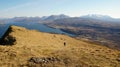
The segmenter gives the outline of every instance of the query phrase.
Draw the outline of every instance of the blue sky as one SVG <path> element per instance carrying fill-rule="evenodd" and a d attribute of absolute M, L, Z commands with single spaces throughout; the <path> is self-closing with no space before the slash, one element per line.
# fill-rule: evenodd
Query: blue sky
<path fill-rule="evenodd" d="M 10 18 L 8 17 L 13 17 L 18 16 L 16 17 L 23 16 L 29 16 L 27 17 L 33 16 L 31 17 L 38 16 L 46 16 L 54 14 L 54 15 L 61 14 L 65 14 L 71 16 L 78 16 L 90 14 L 96 14 L 109 15 L 116 18 L 120 18 L 120 0 L 0 0 L 0 17 L 5 17 Z"/>

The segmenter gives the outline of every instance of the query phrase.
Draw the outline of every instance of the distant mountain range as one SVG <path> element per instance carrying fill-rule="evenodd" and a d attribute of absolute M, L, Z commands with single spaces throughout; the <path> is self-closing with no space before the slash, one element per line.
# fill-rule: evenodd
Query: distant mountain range
<path fill-rule="evenodd" d="M 114 22 L 112 21 L 118 22 L 119 21 L 120 23 L 120 19 L 118 18 L 113 18 L 109 16 L 105 15 L 99 15 L 95 14 L 91 14 L 89 15 L 82 16 L 79 18 L 83 18 L 94 19 L 105 21 L 109 21 Z"/>
<path fill-rule="evenodd" d="M 81 18 L 87 18 L 100 19 L 114 19 L 112 17 L 105 15 L 101 15 L 91 14 L 89 15 L 81 16 Z"/>
<path fill-rule="evenodd" d="M 62 14 L 58 15 L 54 15 L 39 17 L 21 17 L 7 18 L 0 18 L 0 23 L 3 22 L 38 22 L 51 21 L 61 19 L 72 18 L 76 18 L 87 19 L 98 20 L 105 21 L 116 22 L 120 22 L 120 19 L 113 18 L 109 16 L 105 15 L 100 15 L 94 14 L 86 15 L 78 17 L 72 17 Z"/>
<path fill-rule="evenodd" d="M 120 44 L 119 46 L 120 42 L 120 19 L 113 18 L 109 16 L 105 15 L 100 15 L 94 14 L 90 15 L 86 15 L 78 17 L 72 17 L 62 14 L 58 15 L 55 15 L 39 17 L 20 17 L 8 18 L 0 19 L 0 31 L 0 35 L 4 34 L 2 33 L 1 32 L 2 32 L 6 31 L 2 29 L 7 29 L 6 26 L 8 27 L 8 26 L 13 24 L 14 25 L 22 26 L 30 29 L 37 29 L 35 30 L 42 29 L 40 28 L 38 23 L 41 23 L 48 26 L 53 28 L 62 30 L 63 31 L 71 34 L 76 35 L 76 38 L 81 39 L 89 39 L 89 40 L 102 43 L 102 44 L 112 48 L 115 48 L 120 49 Z M 31 22 L 33 23 L 30 23 Z"/>
<path fill-rule="evenodd" d="M 118 18 L 113 18 L 109 16 L 105 15 L 91 14 L 78 17 L 72 17 L 62 14 L 58 15 L 44 16 L 40 18 L 43 20 L 48 20 L 48 21 L 61 19 L 72 18 L 80 18 L 93 19 L 105 21 L 120 21 L 120 19 Z"/>

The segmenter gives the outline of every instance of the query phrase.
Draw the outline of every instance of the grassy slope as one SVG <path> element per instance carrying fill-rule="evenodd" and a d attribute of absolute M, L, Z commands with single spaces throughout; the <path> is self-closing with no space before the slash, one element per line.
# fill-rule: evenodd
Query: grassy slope
<path fill-rule="evenodd" d="M 78 21 L 73 21 L 69 19 L 70 20 L 57 20 L 54 22 L 50 23 L 46 23 L 46 25 L 48 25 L 50 27 L 61 29 L 62 31 L 78 35 L 77 38 L 82 39 L 84 38 L 90 40 L 88 41 L 93 41 L 98 43 L 102 43 L 100 44 L 111 48 L 112 48 L 120 50 L 120 44 L 119 46 L 120 42 L 120 36 L 119 32 L 120 30 L 119 26 L 120 27 L 119 24 L 114 23 L 116 24 L 110 24 L 106 22 L 107 23 L 102 22 L 102 23 L 99 21 L 86 21 L 86 23 L 84 19 L 84 21 L 76 20 Z M 61 23 L 64 22 L 66 23 Z M 117 26 L 115 25 L 119 25 Z"/>
<path fill-rule="evenodd" d="M 106 47 L 102 46 L 97 46 L 99 45 L 92 44 L 78 40 L 75 39 L 65 35 L 56 34 L 44 33 L 33 30 L 30 31 L 24 28 L 15 26 L 12 26 L 12 31 L 8 36 L 10 35 L 16 38 L 17 42 L 18 43 L 12 46 L 0 46 L 0 66 L 3 67 L 14 67 L 25 66 L 29 65 L 29 64 L 28 60 L 32 57 L 57 57 L 62 60 L 60 63 L 53 63 L 58 67 L 65 67 L 65 62 L 69 63 L 67 65 L 69 67 L 91 67 L 89 66 L 96 67 L 120 67 L 120 52 L 116 50 L 110 49 Z M 49 63 L 50 64 L 44 64 L 48 67 L 48 66 L 53 67 L 53 64 Z M 66 46 L 64 46 L 64 42 L 66 42 Z M 66 61 L 64 61 L 64 59 L 69 59 Z M 36 66 L 40 64 L 35 64 Z"/>

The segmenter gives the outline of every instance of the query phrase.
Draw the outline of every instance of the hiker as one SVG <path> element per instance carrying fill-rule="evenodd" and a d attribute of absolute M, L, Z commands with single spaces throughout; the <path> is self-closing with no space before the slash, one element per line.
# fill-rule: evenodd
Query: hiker
<path fill-rule="evenodd" d="M 64 42 L 64 46 L 66 46 L 66 42 Z"/>

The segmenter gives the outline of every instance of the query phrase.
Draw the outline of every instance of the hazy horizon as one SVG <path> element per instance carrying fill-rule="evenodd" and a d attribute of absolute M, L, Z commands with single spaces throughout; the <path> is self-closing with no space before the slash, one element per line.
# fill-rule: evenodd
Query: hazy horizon
<path fill-rule="evenodd" d="M 24 16 L 25 17 L 38 17 L 36 16 L 40 17 L 44 16 L 55 15 L 64 14 L 72 17 L 76 17 L 84 15 L 93 14 L 106 15 L 110 16 L 114 18 L 120 18 L 119 11 L 120 13 L 120 7 L 119 9 L 120 3 L 119 5 L 120 1 L 120 0 L 98 0 L 100 1 L 96 0 L 73 0 L 75 1 L 71 0 L 18 0 L 20 1 L 16 0 L 1 0 L 0 3 L 1 4 L 0 9 L 0 18 L 5 18 L 20 17 Z"/>

